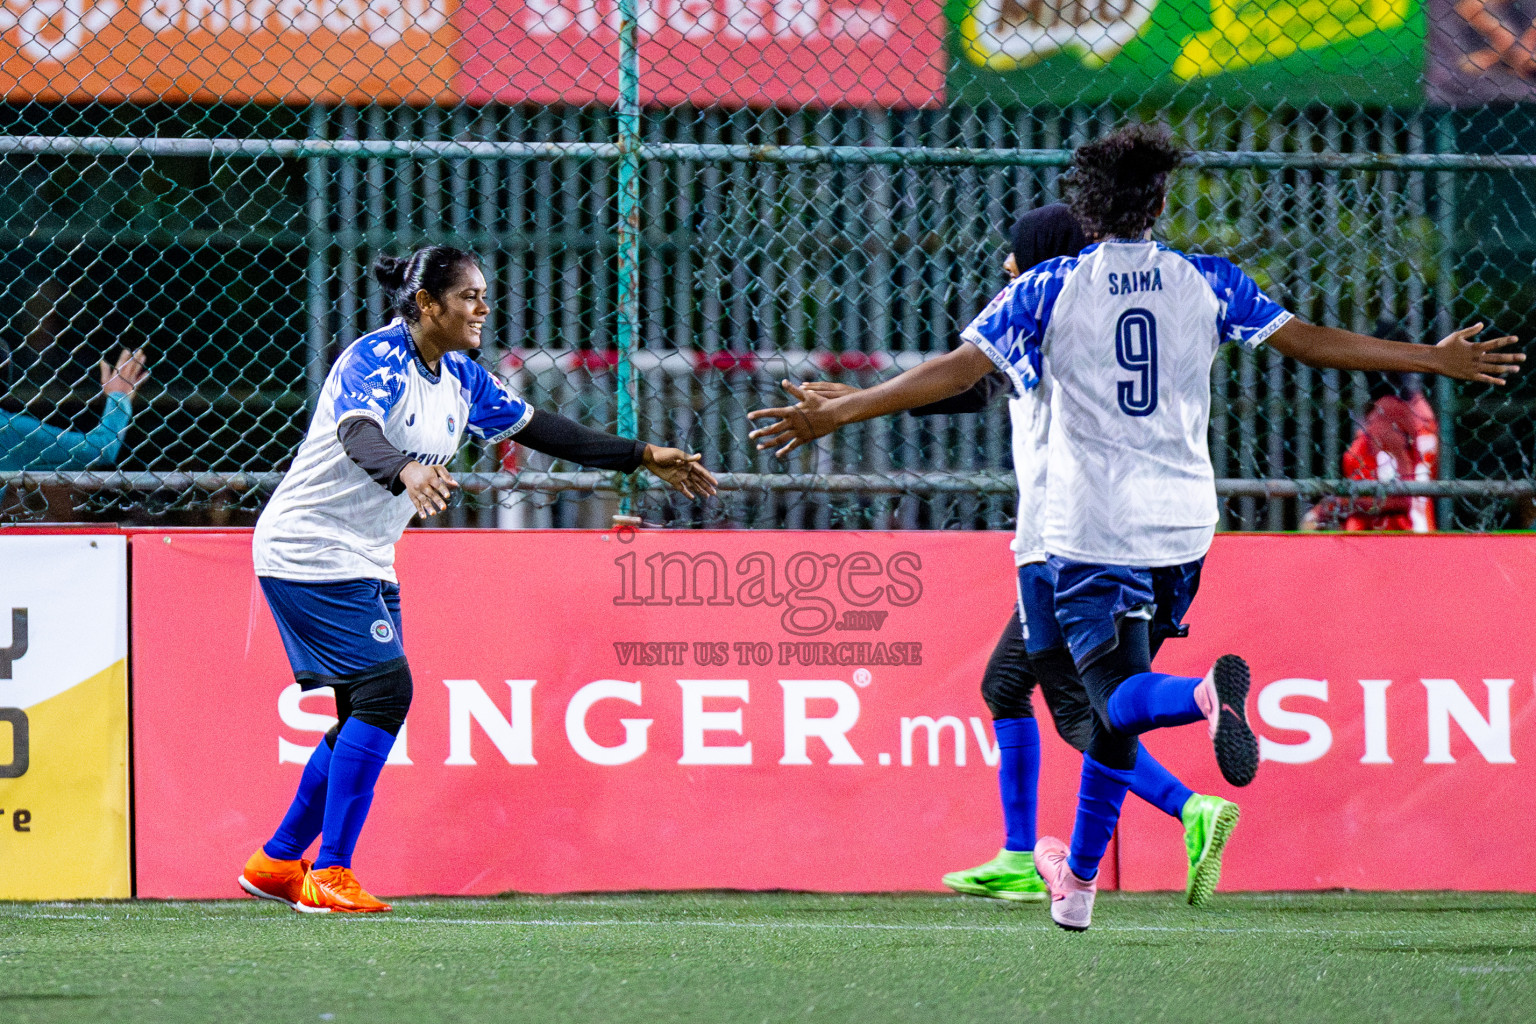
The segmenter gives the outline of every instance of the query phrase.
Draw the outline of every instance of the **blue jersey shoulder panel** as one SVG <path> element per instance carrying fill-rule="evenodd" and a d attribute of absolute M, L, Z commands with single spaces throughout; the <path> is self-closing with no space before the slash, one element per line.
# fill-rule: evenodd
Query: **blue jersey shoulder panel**
<path fill-rule="evenodd" d="M 525 428 L 533 413 L 532 408 L 521 398 L 513 394 L 487 369 L 463 352 L 453 352 L 445 356 L 445 362 L 459 383 L 464 400 L 469 409 L 467 429 L 477 437 L 492 443 L 510 436 Z"/>
<path fill-rule="evenodd" d="M 1078 256 L 1057 257 L 1034 266 L 1009 283 L 963 331 L 962 340 L 975 344 L 1008 375 L 1019 395 L 1037 385 L 1041 376 L 1041 346 L 1058 298 L 1070 274 L 1078 266 L 1081 256 L 1091 252 L 1094 246 Z"/>
<path fill-rule="evenodd" d="M 1291 318 L 1291 314 L 1265 294 L 1251 277 L 1226 258 L 1208 255 L 1177 253 L 1200 272 L 1218 300 L 1218 335 L 1222 343 L 1235 343 L 1254 349 Z"/>
<path fill-rule="evenodd" d="M 382 426 L 390 410 L 403 394 L 407 372 L 414 358 L 414 349 L 403 323 L 396 322 L 361 337 L 343 352 L 332 372 L 337 377 L 337 389 L 333 404 L 334 417 L 338 425 L 345 419 L 360 415 L 377 420 Z"/>

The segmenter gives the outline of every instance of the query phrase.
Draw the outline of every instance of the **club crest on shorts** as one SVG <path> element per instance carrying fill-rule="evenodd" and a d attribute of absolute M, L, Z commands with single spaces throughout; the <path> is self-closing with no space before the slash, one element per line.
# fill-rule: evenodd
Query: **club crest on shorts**
<path fill-rule="evenodd" d="M 374 620 L 370 628 L 370 633 L 375 640 L 381 643 L 387 643 L 393 640 L 395 635 L 394 629 L 391 623 L 384 619 Z"/>
<path fill-rule="evenodd" d="M 456 425 L 454 416 L 450 414 L 447 417 L 447 428 L 450 435 L 454 434 Z"/>

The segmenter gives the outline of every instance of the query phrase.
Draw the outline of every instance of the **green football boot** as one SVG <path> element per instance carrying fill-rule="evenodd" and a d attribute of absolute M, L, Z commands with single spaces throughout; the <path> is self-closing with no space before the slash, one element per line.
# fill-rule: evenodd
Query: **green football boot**
<path fill-rule="evenodd" d="M 1032 851 L 1022 852 L 1003 849 L 991 861 L 971 869 L 949 873 L 942 877 L 942 884 L 961 894 L 1016 901 L 1043 902 L 1049 897 L 1046 886 L 1036 869 Z"/>
<path fill-rule="evenodd" d="M 1215 892 L 1220 878 L 1223 850 L 1238 822 L 1240 814 L 1237 804 L 1215 796 L 1195 794 L 1186 802 L 1181 814 L 1189 863 L 1186 892 L 1187 902 L 1194 907 L 1203 906 Z"/>

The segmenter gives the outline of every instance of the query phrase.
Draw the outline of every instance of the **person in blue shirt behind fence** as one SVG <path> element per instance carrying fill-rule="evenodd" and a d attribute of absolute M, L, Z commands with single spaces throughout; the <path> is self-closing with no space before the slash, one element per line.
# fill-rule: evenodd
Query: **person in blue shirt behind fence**
<path fill-rule="evenodd" d="M 132 400 L 141 384 L 148 377 L 147 361 L 142 349 L 131 351 L 122 349 L 113 367 L 104 361 L 100 363 L 101 386 L 107 405 L 97 427 L 85 433 L 50 426 L 30 414 L 0 411 L 0 472 L 31 471 L 75 471 L 109 466 L 116 462 L 125 433 L 132 420 Z"/>

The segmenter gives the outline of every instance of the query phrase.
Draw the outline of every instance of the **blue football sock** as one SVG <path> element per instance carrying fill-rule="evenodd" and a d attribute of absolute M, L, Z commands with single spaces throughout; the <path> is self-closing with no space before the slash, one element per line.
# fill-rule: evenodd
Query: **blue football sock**
<path fill-rule="evenodd" d="M 394 742 L 394 736 L 384 730 L 353 717 L 348 719 L 338 735 L 331 758 L 330 776 L 326 795 L 322 843 L 314 865 L 317 870 L 335 866 L 350 867 L 354 849 L 371 804 L 375 784 Z"/>
<path fill-rule="evenodd" d="M 1182 677 L 1153 672 L 1131 675 L 1116 688 L 1108 703 L 1110 722 L 1118 733 L 1139 734 L 1153 729 L 1186 724 L 1205 719 L 1193 697 L 1195 688 L 1202 680 L 1197 677 Z"/>
<path fill-rule="evenodd" d="M 262 848 L 267 856 L 280 860 L 298 860 L 321 832 L 326 802 L 327 782 L 331 757 L 331 747 L 323 739 L 306 763 L 302 773 L 297 792 L 288 810 L 273 836 Z"/>
<path fill-rule="evenodd" d="M 1006 832 L 1005 848 L 1010 851 L 1032 852 L 1036 839 L 1037 795 L 1040 766 L 1039 734 L 1037 722 L 1033 717 L 994 720 L 994 729 L 999 749 L 999 782 Z"/>
<path fill-rule="evenodd" d="M 1076 817 L 1069 852 L 1068 865 L 1079 878 L 1088 879 L 1095 877 L 1119 818 L 1122 805 L 1135 771 L 1110 769 L 1085 754 L 1083 762 Z"/>
<path fill-rule="evenodd" d="M 1163 766 L 1142 746 L 1138 754 L 1136 765 L 1130 784 L 1130 791 L 1146 802 L 1177 819 L 1181 819 L 1183 807 L 1194 793 Z"/>

